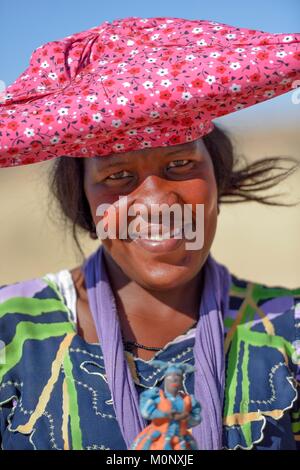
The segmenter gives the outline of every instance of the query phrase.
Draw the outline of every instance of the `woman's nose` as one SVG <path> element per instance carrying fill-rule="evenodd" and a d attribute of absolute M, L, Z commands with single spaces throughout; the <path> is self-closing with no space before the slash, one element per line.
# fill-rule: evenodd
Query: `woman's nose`
<path fill-rule="evenodd" d="M 168 181 L 155 175 L 147 177 L 131 195 L 134 200 L 134 204 L 143 204 L 148 207 L 157 205 L 166 204 L 169 206 L 180 202 L 180 197 L 174 190 L 170 181 Z"/>

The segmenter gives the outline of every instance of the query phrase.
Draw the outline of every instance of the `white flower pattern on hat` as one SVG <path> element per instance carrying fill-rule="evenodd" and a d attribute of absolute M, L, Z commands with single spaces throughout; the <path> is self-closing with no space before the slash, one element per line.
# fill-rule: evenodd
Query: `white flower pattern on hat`
<path fill-rule="evenodd" d="M 300 34 L 269 33 L 232 26 L 212 21 L 177 18 L 145 18 L 131 17 L 103 23 L 98 26 L 43 45 L 33 52 L 29 66 L 12 85 L 8 86 L 0 104 L 0 167 L 28 164 L 65 155 L 90 157 L 151 147 L 170 146 L 198 139 L 213 130 L 213 119 L 220 117 L 290 91 L 292 82 L 300 77 Z"/>

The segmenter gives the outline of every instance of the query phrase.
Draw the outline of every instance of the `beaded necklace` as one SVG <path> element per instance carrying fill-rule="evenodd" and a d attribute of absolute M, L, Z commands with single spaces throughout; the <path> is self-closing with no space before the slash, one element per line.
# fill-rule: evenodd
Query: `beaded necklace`
<path fill-rule="evenodd" d="M 163 348 L 155 347 L 151 347 L 143 345 L 137 342 L 131 341 L 125 341 L 123 336 L 122 336 L 124 347 L 125 345 L 125 349 L 129 349 L 131 351 L 134 347 L 150 351 L 159 351 Z M 184 334 L 185 334 L 191 329 L 197 326 L 197 320 L 192 326 L 188 328 Z"/>

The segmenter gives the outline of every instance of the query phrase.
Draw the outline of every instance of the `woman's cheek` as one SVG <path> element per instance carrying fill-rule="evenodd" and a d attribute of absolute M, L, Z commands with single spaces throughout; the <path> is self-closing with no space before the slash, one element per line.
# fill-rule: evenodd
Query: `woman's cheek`
<path fill-rule="evenodd" d="M 127 212 L 128 210 L 126 197 L 116 197 L 103 200 L 100 202 L 98 198 L 96 203 L 94 200 L 91 205 L 93 212 L 92 216 L 97 229 L 97 232 L 102 240 L 107 238 L 112 239 L 118 239 L 120 235 L 126 236 L 127 230 Z"/>

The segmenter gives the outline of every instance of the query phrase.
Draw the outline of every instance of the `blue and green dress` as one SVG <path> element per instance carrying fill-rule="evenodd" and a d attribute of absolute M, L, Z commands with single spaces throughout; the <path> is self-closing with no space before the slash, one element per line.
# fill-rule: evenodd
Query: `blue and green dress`
<path fill-rule="evenodd" d="M 89 344 L 77 333 L 74 288 L 69 270 L 63 270 L 58 273 L 49 273 L 41 277 L 0 287 L 0 436 L 1 448 L 5 450 L 39 450 L 100 449 L 125 450 L 126 446 L 116 419 L 112 397 L 108 386 L 101 347 L 99 343 Z M 272 287 L 241 279 L 231 274 L 229 309 L 225 319 L 226 384 L 223 411 L 223 445 L 225 449 L 252 449 L 263 450 L 300 448 L 300 364 L 296 346 L 300 340 L 300 289 L 287 289 L 280 287 Z M 195 338 L 195 328 L 191 328 L 185 335 L 180 335 L 156 353 L 152 359 L 147 361 L 125 352 L 138 394 L 153 387 L 163 388 L 164 372 L 151 365 L 153 359 L 194 364 L 193 349 Z M 194 395 L 194 372 L 184 373 L 183 383 L 184 391 Z"/>

